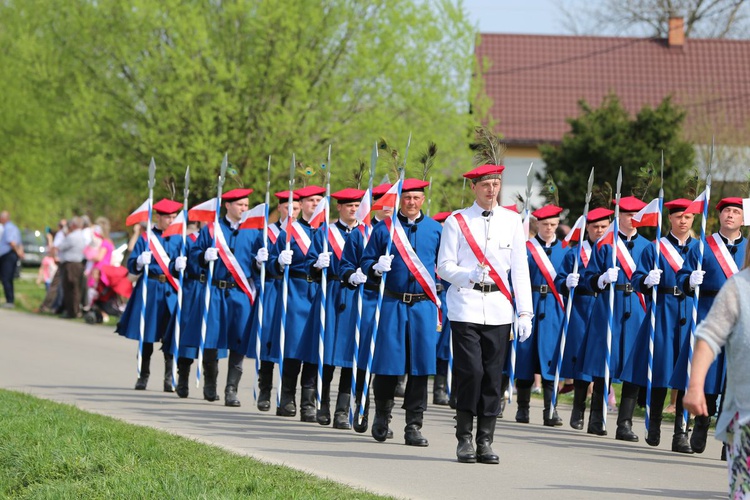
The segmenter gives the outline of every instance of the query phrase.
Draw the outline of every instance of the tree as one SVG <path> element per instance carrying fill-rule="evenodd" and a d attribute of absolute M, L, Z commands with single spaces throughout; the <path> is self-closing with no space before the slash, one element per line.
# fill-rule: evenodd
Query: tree
<path fill-rule="evenodd" d="M 662 150 L 664 155 L 664 187 L 666 199 L 694 196 L 695 185 L 689 185 L 694 176 L 695 152 L 691 144 L 681 139 L 681 126 L 686 113 L 673 105 L 670 98 L 666 98 L 656 108 L 644 107 L 632 119 L 615 95 L 608 95 L 599 108 L 593 108 L 583 100 L 579 102 L 580 116 L 568 120 L 572 130 L 564 136 L 559 146 L 540 146 L 542 158 L 546 165 L 546 171 L 556 183 L 561 206 L 571 209 L 573 214 L 579 214 L 584 204 L 585 190 L 591 167 L 595 167 L 595 185 L 606 194 L 605 182 L 614 188 L 619 166 L 623 168 L 622 196 L 634 195 L 648 202 L 659 194 L 659 169 Z M 609 195 L 600 196 L 599 204 L 608 203 Z M 685 194 L 688 189 L 692 190 L 693 194 Z"/>

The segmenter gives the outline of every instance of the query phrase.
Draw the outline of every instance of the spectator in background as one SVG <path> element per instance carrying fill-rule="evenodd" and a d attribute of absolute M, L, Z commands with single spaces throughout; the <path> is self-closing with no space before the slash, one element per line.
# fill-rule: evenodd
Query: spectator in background
<path fill-rule="evenodd" d="M 84 250 L 86 246 L 82 229 L 83 221 L 81 217 L 76 216 L 71 219 L 68 232 L 58 249 L 60 264 L 64 274 L 62 283 L 64 298 L 63 297 L 64 307 L 63 318 L 72 318 L 81 317 L 80 309 L 81 295 L 81 284 L 84 268 Z"/>
<path fill-rule="evenodd" d="M 104 217 L 100 217 L 96 219 L 95 224 L 92 229 L 92 241 L 85 249 L 84 254 L 86 261 L 86 269 L 85 273 L 87 280 L 87 295 L 84 309 L 88 310 L 92 303 L 96 298 L 98 283 L 102 276 L 101 270 L 105 265 L 110 265 L 112 254 L 114 250 L 114 245 L 109 236 L 110 228 L 110 224 L 108 219 Z"/>
<path fill-rule="evenodd" d="M 10 213 L 3 210 L 0 214 L 0 224 L 4 228 L 0 237 L 0 280 L 2 283 L 6 302 L 0 307 L 7 308 L 14 308 L 14 286 L 13 281 L 18 260 L 23 258 L 24 254 L 20 231 L 16 225 L 10 220 Z"/>
<path fill-rule="evenodd" d="M 44 300 L 40 307 L 40 312 L 49 313 L 58 313 L 62 305 L 62 298 L 63 294 L 62 285 L 62 281 L 63 269 L 60 268 L 60 263 L 58 253 L 58 249 L 65 237 L 67 230 L 67 219 L 60 219 L 58 226 L 51 243 L 50 252 L 58 268 L 52 279 L 51 283 Z"/>
<path fill-rule="evenodd" d="M 39 285 L 44 282 L 45 288 L 48 293 L 53 279 L 56 274 L 58 266 L 55 260 L 52 256 L 53 250 L 51 246 L 48 246 L 47 252 L 40 265 L 38 275 L 36 280 L 36 284 Z"/>

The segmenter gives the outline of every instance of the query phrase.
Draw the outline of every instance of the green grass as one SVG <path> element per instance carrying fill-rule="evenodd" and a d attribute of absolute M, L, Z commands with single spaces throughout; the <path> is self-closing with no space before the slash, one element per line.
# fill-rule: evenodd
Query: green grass
<path fill-rule="evenodd" d="M 37 285 L 35 281 L 36 277 L 36 268 L 24 268 L 22 278 L 16 279 L 14 282 L 15 305 L 17 310 L 31 312 L 37 312 L 45 297 L 46 293 L 44 284 Z"/>
<path fill-rule="evenodd" d="M 248 498 L 320 499 L 384 498 L 284 467 L 266 464 L 210 446 L 155 430 L 129 424 L 107 417 L 87 413 L 71 406 L 42 400 L 20 393 L 0 389 L 0 498 L 104 499 L 121 498 L 196 498 L 219 499 Z"/>

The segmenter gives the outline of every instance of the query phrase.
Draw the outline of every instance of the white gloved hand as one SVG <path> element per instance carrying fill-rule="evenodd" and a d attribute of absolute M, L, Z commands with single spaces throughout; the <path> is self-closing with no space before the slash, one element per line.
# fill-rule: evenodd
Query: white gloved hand
<path fill-rule="evenodd" d="M 145 265 L 149 265 L 151 263 L 152 259 L 152 253 L 149 251 L 144 251 L 138 256 L 136 261 L 137 267 L 138 270 L 142 269 Z"/>
<path fill-rule="evenodd" d="M 517 334 L 519 342 L 523 342 L 527 340 L 530 336 L 532 332 L 532 317 L 528 315 L 518 316 L 517 325 Z"/>
<path fill-rule="evenodd" d="M 599 278 L 597 283 L 600 289 L 604 289 L 607 284 L 614 283 L 617 281 L 619 273 L 619 267 L 613 267 L 606 270 Z"/>
<path fill-rule="evenodd" d="M 379 257 L 378 262 L 372 266 L 372 267 L 376 274 L 380 276 L 385 273 L 391 270 L 391 263 L 395 255 L 384 255 Z"/>
<path fill-rule="evenodd" d="M 257 262 L 259 266 L 268 261 L 269 257 L 269 253 L 267 248 L 263 247 L 259 248 L 255 257 L 256 262 Z"/>
<path fill-rule="evenodd" d="M 476 283 L 481 283 L 487 280 L 489 274 L 489 270 L 484 267 L 475 267 L 471 272 L 469 278 L 471 282 Z"/>
<path fill-rule="evenodd" d="M 652 287 L 657 285 L 660 283 L 661 279 L 662 270 L 658 269 L 654 270 L 652 269 L 648 274 L 644 281 L 644 284 L 649 287 Z"/>
<path fill-rule="evenodd" d="M 566 276 L 566 285 L 569 290 L 573 289 L 578 286 L 580 278 L 580 274 L 578 273 L 571 273 Z"/>
<path fill-rule="evenodd" d="M 694 288 L 701 285 L 703 282 L 705 271 L 701 270 L 700 272 L 696 270 L 691 273 L 689 280 L 689 284 L 691 288 Z"/>
<path fill-rule="evenodd" d="M 206 262 L 210 262 L 215 261 L 218 259 L 218 249 L 214 247 L 210 247 L 205 250 L 204 255 L 204 259 Z"/>
<path fill-rule="evenodd" d="M 351 274 L 348 281 L 353 286 L 357 286 L 366 283 L 368 277 L 362 272 L 360 268 L 358 268 L 355 273 Z"/>
<path fill-rule="evenodd" d="M 175 258 L 175 270 L 179 272 L 183 271 L 186 269 L 187 261 L 187 257 L 183 256 L 179 256 Z"/>
<path fill-rule="evenodd" d="M 291 265 L 293 257 L 293 250 L 284 250 L 279 253 L 278 261 L 279 265 L 283 268 L 285 266 Z"/>
<path fill-rule="evenodd" d="M 327 268 L 330 266 L 330 262 L 331 252 L 323 252 L 319 254 L 317 259 L 314 265 L 315 268 L 320 269 Z"/>

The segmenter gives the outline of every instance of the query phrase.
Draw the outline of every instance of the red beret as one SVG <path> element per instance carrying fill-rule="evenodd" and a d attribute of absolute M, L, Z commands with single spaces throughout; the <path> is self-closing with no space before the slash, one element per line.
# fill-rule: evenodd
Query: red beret
<path fill-rule="evenodd" d="M 477 181 L 484 177 L 489 176 L 499 176 L 494 178 L 499 178 L 505 167 L 502 165 L 496 165 L 486 164 L 473 169 L 463 174 L 463 177 L 475 181 Z"/>
<path fill-rule="evenodd" d="M 289 198 L 289 191 L 288 190 L 279 192 L 273 194 L 279 201 L 280 202 L 288 202 Z M 296 192 L 292 192 L 292 199 L 295 201 L 299 200 L 299 197 Z"/>
<path fill-rule="evenodd" d="M 519 209 L 516 203 L 511 205 L 503 205 L 502 208 L 512 211 L 516 213 L 520 213 Z"/>
<path fill-rule="evenodd" d="M 317 196 L 324 196 L 327 190 L 323 187 L 312 185 L 306 187 L 295 190 L 295 192 L 299 197 L 301 199 L 306 197 Z"/>
<path fill-rule="evenodd" d="M 693 202 L 687 199 L 681 198 L 676 199 L 664 203 L 664 208 L 668 209 L 670 214 L 678 212 L 682 212 L 686 210 L 688 206 Z"/>
<path fill-rule="evenodd" d="M 716 209 L 720 212 L 725 208 L 730 206 L 739 208 L 743 210 L 743 203 L 742 198 L 738 197 L 729 197 L 720 200 L 716 206 Z"/>
<path fill-rule="evenodd" d="M 384 195 L 392 186 L 392 184 L 388 183 L 384 183 L 377 186 L 373 187 L 372 192 L 372 196 L 376 199 Z"/>
<path fill-rule="evenodd" d="M 444 222 L 447 218 L 447 217 L 451 215 L 452 212 L 448 211 L 446 212 L 439 212 L 432 216 L 433 219 L 438 222 Z"/>
<path fill-rule="evenodd" d="M 222 201 L 231 202 L 246 198 L 253 192 L 253 189 L 245 188 L 234 189 L 226 192 L 222 195 Z"/>
<path fill-rule="evenodd" d="M 347 188 L 331 194 L 331 197 L 335 199 L 342 204 L 356 202 L 360 202 L 366 191 L 353 188 Z"/>
<path fill-rule="evenodd" d="M 620 199 L 620 212 L 637 212 L 644 208 L 647 205 L 643 201 L 633 196 L 628 196 Z M 613 199 L 613 205 L 615 202 Z"/>
<path fill-rule="evenodd" d="M 563 210 L 562 208 L 554 205 L 555 204 L 551 204 L 543 207 L 530 213 L 538 220 L 542 220 L 555 217 L 559 217 L 559 215 Z"/>
<path fill-rule="evenodd" d="M 587 215 L 587 223 L 592 223 L 600 221 L 608 218 L 613 215 L 614 211 L 606 208 L 600 207 L 599 208 L 595 208 L 589 211 Z"/>
<path fill-rule="evenodd" d="M 402 187 L 402 192 L 419 191 L 423 192 L 425 187 L 429 186 L 429 182 L 420 180 L 415 178 L 410 178 L 404 180 Z"/>
<path fill-rule="evenodd" d="M 176 201 L 164 198 L 157 202 L 153 206 L 153 210 L 160 214 L 164 215 L 176 213 L 183 209 L 183 204 Z"/>

